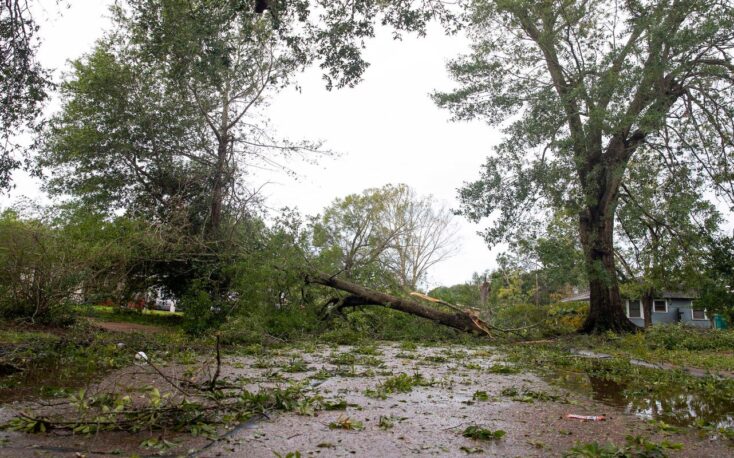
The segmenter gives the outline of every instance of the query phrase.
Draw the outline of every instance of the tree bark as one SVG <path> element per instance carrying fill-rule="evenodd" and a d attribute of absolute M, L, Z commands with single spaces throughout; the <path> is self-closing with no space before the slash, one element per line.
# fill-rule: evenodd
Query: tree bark
<path fill-rule="evenodd" d="M 644 322 L 644 327 L 648 328 L 652 326 L 653 299 L 653 290 L 648 290 L 642 295 L 641 302 L 643 312 Z"/>
<path fill-rule="evenodd" d="M 601 206 L 604 211 L 597 207 L 588 208 L 580 217 L 580 236 L 585 255 L 585 262 L 590 285 L 590 306 L 589 313 L 579 332 L 586 333 L 600 333 L 610 330 L 616 332 L 626 332 L 633 331 L 637 328 L 626 316 L 623 311 L 622 304 L 616 272 L 613 245 L 613 233 L 614 217 L 613 206 Z"/>
<path fill-rule="evenodd" d="M 217 154 L 217 162 L 212 185 L 212 196 L 209 227 L 209 232 L 213 235 L 217 234 L 221 225 L 222 215 L 224 189 L 224 181 L 223 177 L 227 154 L 227 139 L 225 135 L 219 142 Z"/>
<path fill-rule="evenodd" d="M 470 311 L 444 312 L 424 305 L 414 301 L 401 298 L 373 290 L 321 272 L 308 274 L 306 278 L 307 283 L 313 283 L 322 285 L 347 292 L 362 299 L 367 303 L 378 305 L 421 317 L 465 332 L 489 335 L 489 326 Z"/>
<path fill-rule="evenodd" d="M 229 112 L 230 108 L 229 85 L 227 84 L 222 96 L 222 113 L 220 123 L 220 129 L 217 136 L 218 141 L 217 150 L 217 156 L 212 185 L 212 197 L 210 213 L 209 229 L 210 235 L 216 236 L 221 226 L 226 179 L 225 175 L 227 166 L 230 140 L 230 121 Z"/>

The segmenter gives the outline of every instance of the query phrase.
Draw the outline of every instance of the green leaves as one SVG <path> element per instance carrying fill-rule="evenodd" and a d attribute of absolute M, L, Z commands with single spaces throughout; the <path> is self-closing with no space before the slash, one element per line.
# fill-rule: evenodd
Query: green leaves
<path fill-rule="evenodd" d="M 2 426 L 11 430 L 29 433 L 44 433 L 50 431 L 53 427 L 52 423 L 48 419 L 41 417 L 37 417 L 39 418 L 24 416 L 13 417 L 7 424 Z"/>
<path fill-rule="evenodd" d="M 364 429 L 364 424 L 361 422 L 350 418 L 345 416 L 340 416 L 336 421 L 329 423 L 329 428 L 332 429 L 356 430 L 360 430 Z"/>
<path fill-rule="evenodd" d="M 466 428 L 465 428 L 462 434 L 465 437 L 477 440 L 491 441 L 498 440 L 504 437 L 507 433 L 503 430 L 492 430 L 476 425 L 472 425 Z"/>
<path fill-rule="evenodd" d="M 11 186 L 11 173 L 22 164 L 16 154 L 21 152 L 22 146 L 18 144 L 16 136 L 24 132 L 36 130 L 48 89 L 52 86 L 47 70 L 40 65 L 36 57 L 39 42 L 37 38 L 38 26 L 31 12 L 28 2 L 21 0 L 7 0 L 0 9 L 0 90 L 0 123 L 3 127 L 0 133 L 0 191 Z"/>

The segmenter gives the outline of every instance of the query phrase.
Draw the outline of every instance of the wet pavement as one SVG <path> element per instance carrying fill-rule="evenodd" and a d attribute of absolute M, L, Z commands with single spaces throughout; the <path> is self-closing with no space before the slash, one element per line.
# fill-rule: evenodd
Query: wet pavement
<path fill-rule="evenodd" d="M 655 441 L 666 440 L 683 443 L 683 450 L 671 452 L 672 456 L 732 456 L 734 451 L 725 440 L 714 440 L 691 430 L 673 433 L 661 431 L 647 423 L 639 412 L 632 409 L 624 396 L 625 387 L 615 387 L 606 382 L 577 379 L 546 381 L 521 368 L 505 368 L 502 354 L 492 347 L 467 349 L 459 346 L 420 347 L 416 350 L 403 350 L 396 344 L 383 344 L 369 350 L 370 355 L 359 355 L 360 348 L 319 346 L 307 353 L 297 349 L 283 350 L 259 356 L 233 356 L 224 358 L 222 380 L 254 390 L 296 380 L 307 381 L 311 395 L 318 395 L 331 402 L 347 401 L 345 410 L 277 413 L 252 420 L 227 431 L 216 442 L 184 434 L 166 436 L 176 447 L 162 451 L 139 448 L 142 441 L 159 433 L 106 433 L 60 437 L 50 434 L 31 435 L 14 432 L 0 432 L 0 456 L 113 456 L 146 455 L 215 457 L 221 456 L 272 457 L 297 452 L 302 456 L 467 456 L 560 456 L 577 442 L 612 442 L 624 445 L 626 435 L 641 435 Z M 155 372 L 141 365 L 112 373 L 96 388 L 100 390 L 120 390 L 144 384 L 165 385 Z M 412 377 L 420 373 L 420 384 L 407 392 L 385 394 L 385 398 L 374 397 L 388 379 L 402 373 Z M 463 429 L 473 425 L 507 432 L 500 440 L 487 441 L 462 437 Z M 21 410 L 33 407 L 28 402 L 15 402 L 0 408 L 0 423 Z M 606 415 L 607 422 L 582 422 L 564 418 L 569 413 L 584 415 Z M 357 429 L 332 429 L 333 424 L 362 425 Z M 183 373 L 185 369 L 171 366 L 163 370 Z M 640 405 L 638 410 L 652 409 L 651 405 Z"/>

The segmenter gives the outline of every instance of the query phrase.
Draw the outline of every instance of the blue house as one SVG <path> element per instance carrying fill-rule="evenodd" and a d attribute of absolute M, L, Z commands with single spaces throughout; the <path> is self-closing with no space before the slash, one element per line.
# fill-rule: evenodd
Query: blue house
<path fill-rule="evenodd" d="M 696 297 L 694 293 L 675 291 L 664 291 L 653 300 L 652 315 L 652 325 L 663 323 L 679 323 L 704 328 L 711 328 L 712 324 L 705 309 L 695 307 L 693 301 Z M 624 305 L 627 317 L 637 326 L 644 327 L 644 311 L 640 299 L 623 299 Z M 589 301 L 589 292 L 585 291 L 561 300 L 561 302 Z"/>

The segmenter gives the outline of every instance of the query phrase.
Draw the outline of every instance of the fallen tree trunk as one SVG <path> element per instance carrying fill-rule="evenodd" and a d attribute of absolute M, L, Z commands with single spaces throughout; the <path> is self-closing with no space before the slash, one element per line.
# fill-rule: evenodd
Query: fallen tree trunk
<path fill-rule="evenodd" d="M 370 289 L 354 283 L 317 271 L 306 276 L 306 282 L 323 285 L 349 293 L 356 297 L 357 301 L 351 300 L 350 302 L 363 301 L 364 304 L 372 304 L 382 306 L 431 320 L 438 323 L 466 332 L 490 335 L 489 325 L 483 321 L 471 310 L 463 311 L 455 308 L 456 312 L 446 312 L 432 308 L 411 300 L 401 298 Z"/>

